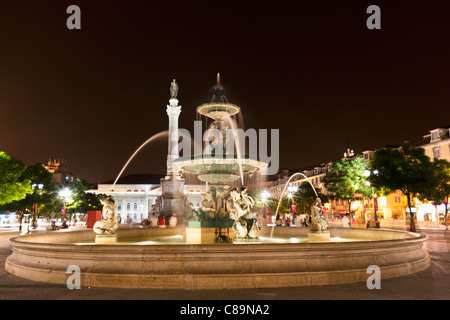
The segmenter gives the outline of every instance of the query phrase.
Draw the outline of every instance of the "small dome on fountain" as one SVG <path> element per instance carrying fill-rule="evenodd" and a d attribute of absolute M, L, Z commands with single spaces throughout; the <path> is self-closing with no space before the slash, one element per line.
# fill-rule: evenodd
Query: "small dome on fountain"
<path fill-rule="evenodd" d="M 217 82 L 211 102 L 200 105 L 197 109 L 197 112 L 202 115 L 210 118 L 216 120 L 223 120 L 224 118 L 232 116 L 238 114 L 240 111 L 240 107 L 236 105 L 229 103 L 224 93 L 223 88 L 220 82 L 220 75 L 218 72 L 217 77 Z"/>
<path fill-rule="evenodd" d="M 215 88 L 213 97 L 211 101 L 212 102 L 224 103 L 228 103 L 224 93 L 223 88 L 221 85 L 220 80 L 220 73 L 218 73 L 217 76 L 217 83 Z"/>

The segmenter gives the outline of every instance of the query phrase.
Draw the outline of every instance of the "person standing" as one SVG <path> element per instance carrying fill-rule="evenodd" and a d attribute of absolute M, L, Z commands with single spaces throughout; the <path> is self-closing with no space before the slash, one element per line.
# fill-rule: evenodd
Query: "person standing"
<path fill-rule="evenodd" d="M 164 228 L 166 227 L 165 216 L 162 214 L 161 214 L 158 221 L 158 227 L 160 228 Z"/>
<path fill-rule="evenodd" d="M 352 227 L 351 226 L 349 215 L 349 213 L 346 213 L 344 217 L 343 216 L 342 221 L 343 227 L 348 228 Z"/>
<path fill-rule="evenodd" d="M 155 213 L 156 212 L 153 212 L 151 217 L 150 224 L 153 227 L 157 227 L 158 225 L 158 218 Z"/>
<path fill-rule="evenodd" d="M 172 214 L 169 219 L 169 227 L 176 227 L 177 223 L 177 219 L 175 214 Z"/>

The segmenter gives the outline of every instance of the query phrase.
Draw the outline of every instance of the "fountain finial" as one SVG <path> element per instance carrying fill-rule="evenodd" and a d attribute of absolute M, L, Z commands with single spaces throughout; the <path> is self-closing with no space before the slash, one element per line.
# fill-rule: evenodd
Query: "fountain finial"
<path fill-rule="evenodd" d="M 217 73 L 217 83 L 215 88 L 214 93 L 212 100 L 212 102 L 218 102 L 227 103 L 227 99 L 226 99 L 224 94 L 223 89 L 220 82 L 220 73 Z"/>

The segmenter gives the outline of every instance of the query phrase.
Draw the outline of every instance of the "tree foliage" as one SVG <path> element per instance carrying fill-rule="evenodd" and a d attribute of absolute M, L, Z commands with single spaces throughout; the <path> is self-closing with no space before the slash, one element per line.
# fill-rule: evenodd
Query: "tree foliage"
<path fill-rule="evenodd" d="M 11 157 L 4 152 L 0 152 L 0 205 L 6 204 L 23 199 L 29 194 L 31 194 L 33 191 L 30 180 L 24 177 L 24 174 L 26 170 L 26 166 L 19 160 Z"/>
<path fill-rule="evenodd" d="M 425 155 L 424 149 L 416 147 L 406 142 L 400 149 L 381 149 L 375 152 L 375 153 L 369 166 L 378 173 L 371 175 L 369 179 L 373 186 L 380 188 L 384 188 L 391 192 L 399 190 L 407 197 L 409 211 L 411 220 L 410 231 L 415 231 L 415 215 L 412 211 L 412 200 L 415 196 L 420 199 L 431 198 L 435 182 L 435 169 L 429 157 Z"/>
<path fill-rule="evenodd" d="M 351 159 L 344 159 L 333 163 L 331 168 L 324 177 L 322 181 L 329 192 L 330 199 L 340 199 L 348 202 L 350 212 L 351 209 L 351 203 L 355 200 L 359 199 L 362 197 L 371 195 L 372 191 L 372 188 L 368 186 L 365 171 L 368 167 L 363 158 L 358 157 Z"/>
<path fill-rule="evenodd" d="M 435 185 L 432 189 L 432 193 L 429 200 L 433 201 L 435 205 L 441 204 L 445 204 L 445 214 L 444 214 L 446 229 L 448 228 L 448 206 L 450 194 L 450 162 L 440 159 L 436 159 L 433 161 L 434 171 L 434 180 Z"/>
<path fill-rule="evenodd" d="M 98 195 L 87 192 L 89 185 L 87 181 L 78 177 L 75 181 L 66 186 L 71 189 L 72 193 L 72 201 L 66 204 L 68 214 L 69 213 L 75 213 L 79 212 L 84 213 L 91 210 L 101 210 L 103 205 L 99 202 L 101 197 L 106 197 L 106 195 Z"/>
<path fill-rule="evenodd" d="M 323 204 L 329 201 L 328 196 L 324 194 L 319 192 L 316 194 L 313 189 L 309 182 L 304 181 L 299 187 L 297 192 L 293 196 L 294 201 L 296 205 L 298 213 L 304 213 L 309 212 L 312 204 L 318 196 L 321 200 Z"/>

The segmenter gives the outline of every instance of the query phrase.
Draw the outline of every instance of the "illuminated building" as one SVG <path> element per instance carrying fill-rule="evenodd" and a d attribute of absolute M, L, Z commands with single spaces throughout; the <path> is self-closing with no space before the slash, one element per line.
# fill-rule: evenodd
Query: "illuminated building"
<path fill-rule="evenodd" d="M 450 124 L 449 126 L 441 127 L 430 130 L 429 133 L 423 136 L 423 140 L 420 147 L 424 149 L 426 154 L 431 160 L 436 159 L 444 159 L 450 162 Z"/>
<path fill-rule="evenodd" d="M 51 173 L 53 173 L 53 179 L 55 184 L 60 184 L 63 182 L 72 182 L 73 180 L 73 176 L 70 170 L 67 165 L 67 161 L 63 159 L 52 159 L 50 158 L 47 163 L 48 164 L 43 167 Z"/>

